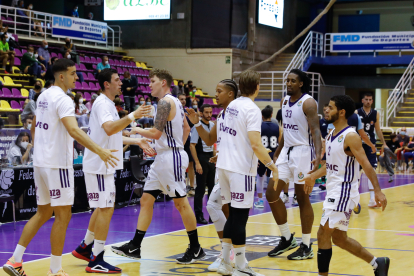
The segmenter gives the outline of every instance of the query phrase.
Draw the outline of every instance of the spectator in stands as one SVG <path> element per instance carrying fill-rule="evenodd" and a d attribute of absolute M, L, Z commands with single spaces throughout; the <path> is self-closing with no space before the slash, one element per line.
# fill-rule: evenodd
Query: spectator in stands
<path fill-rule="evenodd" d="M 29 130 L 30 132 L 32 122 L 34 117 L 34 116 L 31 115 L 29 116 L 24 120 L 22 121 L 23 123 L 23 128 L 22 126 L 21 130 Z"/>
<path fill-rule="evenodd" d="M 28 132 L 24 131 L 21 131 L 17 137 L 16 141 L 12 144 L 10 149 L 8 153 L 8 158 L 10 163 L 18 165 L 22 164 L 25 165 L 31 160 L 31 150 L 33 146 L 31 143 L 31 138 Z"/>
<path fill-rule="evenodd" d="M 94 16 L 92 12 L 89 12 L 88 14 L 88 18 L 89 20 L 93 20 L 93 16 Z"/>
<path fill-rule="evenodd" d="M 59 59 L 56 57 L 54 57 L 50 59 L 50 64 L 47 69 L 45 76 L 45 79 L 48 80 L 54 80 L 54 76 L 52 68 L 54 63 Z"/>
<path fill-rule="evenodd" d="M 87 102 L 85 105 L 88 109 L 89 110 L 91 111 L 92 109 L 93 104 L 95 100 L 96 100 L 98 96 L 97 94 L 93 94 L 91 98 L 91 101 Z"/>
<path fill-rule="evenodd" d="M 119 114 L 120 111 L 124 111 L 124 109 L 122 107 L 121 101 L 120 97 L 116 97 L 114 100 L 115 106 Z"/>
<path fill-rule="evenodd" d="M 72 13 L 72 17 L 76 17 L 79 18 L 78 7 L 77 5 L 76 5 L 73 10 Z"/>
<path fill-rule="evenodd" d="M 51 65 L 50 53 L 49 52 L 47 49 L 48 49 L 48 42 L 45 40 L 43 40 L 41 46 L 38 50 L 38 57 L 39 61 L 46 67 L 47 71 Z"/>
<path fill-rule="evenodd" d="M 184 92 L 186 96 L 189 96 L 189 93 L 192 88 L 193 84 L 193 81 L 192 80 L 188 80 L 187 84 L 184 86 Z"/>
<path fill-rule="evenodd" d="M 84 102 L 83 96 L 81 93 L 77 93 L 74 98 L 75 114 L 78 115 L 83 115 L 88 113 L 89 111 L 86 107 L 83 102 Z"/>
<path fill-rule="evenodd" d="M 400 145 L 396 134 L 392 133 L 390 136 L 390 141 L 387 141 L 386 145 L 387 143 L 388 148 L 387 148 L 383 146 L 381 155 L 379 156 L 379 160 L 381 167 L 386 169 L 390 177 L 388 182 L 392 182 L 394 173 L 393 167 L 397 156 L 396 155 L 397 151 L 401 150 L 402 148 Z"/>
<path fill-rule="evenodd" d="M 38 94 L 44 91 L 46 89 L 42 88 L 42 82 L 40 80 L 36 80 L 34 84 L 34 89 L 30 89 L 29 92 L 29 100 L 33 100 L 36 94 Z"/>
<path fill-rule="evenodd" d="M 9 41 L 8 35 L 4 33 L 4 34 L 0 36 L 1 39 L 0 44 L 0 60 L 2 60 L 2 68 L 6 70 L 6 67 L 8 60 L 10 64 L 10 67 L 9 72 L 13 73 L 13 69 L 15 56 L 15 52 L 10 50 L 9 47 L 8 41 Z M 5 73 L 8 74 L 7 70 Z"/>
<path fill-rule="evenodd" d="M 11 7 L 18 7 L 19 1 L 20 0 L 12 0 L 11 5 Z"/>
<path fill-rule="evenodd" d="M 95 74 L 95 77 L 98 78 L 98 74 L 104 69 L 109 68 L 111 68 L 109 63 L 108 58 L 107 56 L 103 56 L 102 61 L 103 62 L 98 63 Z"/>
<path fill-rule="evenodd" d="M 153 124 L 155 110 L 154 106 L 152 106 L 151 99 L 149 98 L 145 101 L 143 97 L 141 97 L 140 100 L 140 105 L 144 104 L 149 105 L 151 106 L 151 109 L 147 116 L 144 116 L 137 121 L 146 128 L 153 126 L 154 122 Z"/>
<path fill-rule="evenodd" d="M 65 45 L 62 46 L 61 51 L 64 58 L 70 59 L 74 61 L 78 64 L 79 64 L 79 56 L 77 52 L 76 51 L 76 47 L 73 43 L 72 45 L 70 38 L 66 37 L 68 38 L 65 38 Z"/>
<path fill-rule="evenodd" d="M 408 170 L 409 164 L 409 159 L 414 158 L 414 142 L 410 142 L 405 148 L 404 146 L 404 158 L 406 166 L 405 165 L 405 170 Z M 413 169 L 414 168 L 410 169 L 413 170 Z"/>
<path fill-rule="evenodd" d="M 44 89 L 46 90 L 47 89 L 54 85 L 54 80 L 49 80 L 47 81 L 46 81 Z"/>
<path fill-rule="evenodd" d="M 192 101 L 192 104 L 191 106 L 197 113 L 198 109 L 198 103 L 197 99 L 194 98 Z"/>
<path fill-rule="evenodd" d="M 36 19 L 35 20 L 35 16 L 34 12 L 27 11 L 25 12 L 27 16 L 31 21 L 33 30 L 35 31 L 34 35 L 36 36 L 39 34 L 40 36 L 44 36 L 43 30 L 42 28 L 41 21 Z M 28 10 L 32 10 L 33 8 L 33 4 L 29 4 L 28 9 Z"/>
<path fill-rule="evenodd" d="M 27 74 L 35 75 L 38 79 L 42 77 L 41 69 L 46 70 L 45 66 L 42 63 L 35 59 L 34 52 L 34 48 L 30 45 L 27 52 L 22 57 L 20 69 L 22 73 Z"/>
<path fill-rule="evenodd" d="M 25 23 L 29 23 L 29 21 L 27 17 L 27 14 L 25 13 L 26 12 L 20 9 L 24 9 L 24 1 L 22 0 L 20 0 L 19 3 L 17 11 L 16 11 L 18 16 L 17 21 L 19 21 Z"/>
<path fill-rule="evenodd" d="M 410 141 L 410 137 L 406 134 L 406 127 L 402 127 L 398 135 L 397 136 L 397 140 L 400 144 L 401 147 L 403 147 L 403 149 L 407 146 Z M 403 171 L 403 167 L 402 165 L 403 159 L 403 155 L 402 157 L 403 150 L 401 150 L 396 153 L 397 155 L 397 162 L 398 170 Z"/>
<path fill-rule="evenodd" d="M 3 33 L 7 33 L 9 27 L 8 26 L 4 27 L 3 25 L 3 21 L 1 19 L 0 22 L 0 35 L 5 34 Z"/>
<path fill-rule="evenodd" d="M 38 98 L 41 93 L 37 93 L 34 98 L 33 100 L 28 100 L 28 102 L 25 106 L 21 115 L 21 120 L 23 121 L 30 116 L 34 116 L 35 114 L 36 107 L 36 103 Z"/>
<path fill-rule="evenodd" d="M 135 93 L 138 86 L 138 82 L 135 76 L 131 76 L 130 72 L 126 71 L 125 73 L 124 71 L 124 78 L 122 81 L 122 85 L 121 90 L 124 97 L 125 106 L 125 110 L 129 112 L 129 113 L 133 111 L 134 111 L 135 101 Z"/>
<path fill-rule="evenodd" d="M 181 80 L 179 80 L 178 83 L 178 85 L 173 87 L 172 94 L 173 96 L 177 97 L 178 94 L 183 93 L 184 93 L 184 82 Z"/>

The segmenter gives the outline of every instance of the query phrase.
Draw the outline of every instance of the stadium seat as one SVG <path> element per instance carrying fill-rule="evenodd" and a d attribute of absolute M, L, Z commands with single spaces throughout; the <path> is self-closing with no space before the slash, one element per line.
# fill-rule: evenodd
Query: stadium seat
<path fill-rule="evenodd" d="M 110 59 L 108 61 L 111 66 L 114 66 L 115 64 L 114 60 Z"/>
<path fill-rule="evenodd" d="M 82 84 L 81 83 L 77 81 L 75 84 L 75 89 L 73 90 L 82 90 Z"/>
<path fill-rule="evenodd" d="M 21 90 L 21 94 L 24 98 L 28 98 L 29 96 L 29 91 L 26 89 L 22 88 Z"/>
<path fill-rule="evenodd" d="M 148 69 L 145 63 L 142 62 L 141 65 L 142 68 L 144 69 Z"/>
<path fill-rule="evenodd" d="M 91 94 L 87 92 L 86 91 L 83 95 L 85 96 L 83 96 L 86 101 L 90 101 L 91 99 Z"/>
<path fill-rule="evenodd" d="M 85 81 L 86 80 L 90 80 L 88 76 L 85 72 L 83 72 L 81 73 Z"/>
<path fill-rule="evenodd" d="M 2 89 L 3 93 L 3 97 L 6 98 L 15 98 L 12 93 L 8 88 L 4 88 Z"/>
<path fill-rule="evenodd" d="M 99 90 L 99 86 L 94 86 L 96 85 L 92 82 L 90 82 L 89 85 L 91 91 L 98 91 Z"/>
<path fill-rule="evenodd" d="M 10 105 L 7 101 L 3 100 L 1 100 L 0 103 L 0 111 L 16 112 L 20 112 L 20 109 L 12 109 Z"/>
<path fill-rule="evenodd" d="M 91 90 L 87 82 L 82 82 L 82 90 L 86 91 L 90 91 Z"/>
<path fill-rule="evenodd" d="M 173 80 L 173 82 L 174 86 L 178 86 L 178 81 L 177 80 Z"/>
<path fill-rule="evenodd" d="M 88 64 L 91 63 L 91 59 L 87 56 L 85 56 L 85 58 L 84 63 Z"/>
<path fill-rule="evenodd" d="M 95 57 L 92 56 L 90 59 L 91 59 L 91 63 L 93 64 L 97 64 L 98 63 Z"/>
<path fill-rule="evenodd" d="M 16 66 L 20 66 L 21 64 L 21 62 L 19 58 L 17 57 L 15 57 L 15 59 L 14 63 Z"/>
<path fill-rule="evenodd" d="M 63 59 L 63 55 L 60 53 L 58 53 L 58 59 Z"/>
<path fill-rule="evenodd" d="M 23 55 L 20 50 L 21 49 L 17 49 L 17 48 L 14 50 L 16 54 L 15 56 L 18 57 L 22 57 Z"/>
<path fill-rule="evenodd" d="M 36 79 L 38 80 L 42 83 L 42 87 L 46 86 L 45 85 L 45 81 L 42 79 Z"/>
<path fill-rule="evenodd" d="M 79 60 L 82 64 L 85 60 L 86 59 L 82 56 L 79 56 Z"/>
<path fill-rule="evenodd" d="M 13 66 L 13 71 L 12 69 L 13 73 L 14 74 L 21 72 L 20 71 L 20 70 L 17 66 Z"/>
<path fill-rule="evenodd" d="M 122 102 L 124 102 L 124 97 L 125 96 L 121 95 L 119 96 Z"/>
<path fill-rule="evenodd" d="M 22 109 L 24 109 L 25 101 L 20 101 L 21 110 Z"/>
<path fill-rule="evenodd" d="M 119 67 L 120 65 L 120 64 L 119 60 L 114 60 L 113 62 L 114 66 L 115 66 Z"/>
<path fill-rule="evenodd" d="M 20 109 L 18 110 L 22 111 L 22 109 L 21 105 L 17 102 L 13 100 L 11 102 L 11 108 L 14 109 Z"/>
<path fill-rule="evenodd" d="M 12 93 L 15 98 L 20 99 L 24 98 L 26 97 L 22 96 L 21 92 L 17 89 L 16 88 L 12 88 Z"/>
<path fill-rule="evenodd" d="M 140 62 L 137 62 L 135 63 L 137 68 L 141 68 L 141 66 Z"/>
<path fill-rule="evenodd" d="M 97 63 L 101 63 L 102 61 L 103 60 L 99 57 L 96 58 L 97 62 Z"/>
<path fill-rule="evenodd" d="M 50 56 L 51 58 L 58 57 L 58 55 L 54 52 L 52 52 Z"/>
<path fill-rule="evenodd" d="M 120 66 L 122 67 L 126 67 L 125 61 L 121 60 L 122 61 L 119 61 Z"/>
<path fill-rule="evenodd" d="M 89 72 L 88 75 L 89 80 L 93 81 L 97 81 L 95 77 L 92 73 Z"/>
<path fill-rule="evenodd" d="M 135 96 L 135 103 L 138 103 L 138 96 Z"/>

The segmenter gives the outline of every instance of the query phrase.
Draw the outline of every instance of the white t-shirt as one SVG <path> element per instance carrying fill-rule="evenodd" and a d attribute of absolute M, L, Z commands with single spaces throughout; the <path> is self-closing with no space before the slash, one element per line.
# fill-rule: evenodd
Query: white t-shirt
<path fill-rule="evenodd" d="M 102 125 L 106 122 L 111 121 L 116 121 L 120 119 L 114 102 L 102 93 L 94 102 L 89 121 L 89 125 L 88 134 L 93 141 L 104 149 L 115 149 L 119 151 L 112 153 L 121 161 L 117 161 L 117 165 L 114 169 L 110 164 L 107 169 L 105 164 L 98 155 L 87 149 L 86 148 L 83 160 L 83 171 L 87 173 L 98 174 L 113 174 L 117 170 L 123 169 L 123 150 L 122 133 L 121 131 L 108 137 Z"/>
<path fill-rule="evenodd" d="M 245 175 L 256 176 L 257 172 L 258 159 L 254 153 L 248 136 L 248 132 L 255 131 L 261 133 L 261 123 L 262 117 L 261 112 L 257 105 L 249 98 L 245 97 L 240 97 L 230 103 L 223 115 L 224 120 L 219 122 L 218 128 L 220 140 L 220 151 L 217 163 L 218 168 L 238 173 Z"/>
<path fill-rule="evenodd" d="M 52 168 L 73 168 L 73 143 L 74 139 L 70 135 L 61 121 L 61 118 L 75 116 L 74 111 L 73 102 L 61 88 L 57 86 L 53 86 L 41 94 L 37 100 L 36 119 L 34 150 L 34 166 Z"/>
<path fill-rule="evenodd" d="M 14 145 L 9 151 L 8 155 L 9 157 L 9 162 L 12 163 L 13 159 L 13 157 L 21 157 L 23 156 L 20 149 L 17 145 Z M 29 151 L 29 155 L 25 162 L 24 163 L 22 159 L 22 164 L 25 165 L 26 165 L 29 160 L 30 162 L 31 155 L 31 151 Z"/>

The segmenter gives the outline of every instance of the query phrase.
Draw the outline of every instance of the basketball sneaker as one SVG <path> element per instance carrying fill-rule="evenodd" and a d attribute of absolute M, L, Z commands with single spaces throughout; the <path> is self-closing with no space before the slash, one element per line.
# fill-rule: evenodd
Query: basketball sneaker
<path fill-rule="evenodd" d="M 204 251 L 200 246 L 197 248 L 192 248 L 189 246 L 186 250 L 186 251 L 182 257 L 176 259 L 176 263 L 181 264 L 191 264 L 204 259 L 206 255 Z"/>
<path fill-rule="evenodd" d="M 247 276 L 245 275 L 254 276 L 265 276 L 262 274 L 258 273 L 254 271 L 253 270 L 250 266 L 246 265 L 246 267 L 242 269 L 241 269 L 236 266 L 236 267 L 232 275 L 233 276 Z"/>
<path fill-rule="evenodd" d="M 358 202 L 358 204 L 353 210 L 355 214 L 359 214 L 361 211 L 361 206 Z"/>
<path fill-rule="evenodd" d="M 133 259 L 141 259 L 140 251 L 140 247 L 136 246 L 132 244 L 132 241 L 128 242 L 130 243 L 126 243 L 120 246 L 121 247 L 112 246 L 111 249 L 115 254 Z"/>
<path fill-rule="evenodd" d="M 264 204 L 263 200 L 260 200 L 256 202 L 255 201 L 254 206 L 257 208 L 264 208 Z"/>
<path fill-rule="evenodd" d="M 233 275 L 234 270 L 232 265 L 229 263 L 227 263 L 223 260 L 221 260 L 221 262 L 217 270 L 217 273 L 221 275 Z"/>
<path fill-rule="evenodd" d="M 190 188 L 188 192 L 188 196 L 192 197 L 193 196 L 195 195 L 195 191 L 194 187 L 190 187 Z"/>
<path fill-rule="evenodd" d="M 20 264 L 16 262 L 14 257 L 12 256 L 6 263 L 3 267 L 3 269 L 8 275 L 13 276 L 27 276 L 24 271 L 22 267 L 23 260 Z"/>
<path fill-rule="evenodd" d="M 369 204 L 368 202 L 368 207 L 371 208 L 376 208 L 381 206 L 378 206 L 374 199 L 370 199 Z"/>
<path fill-rule="evenodd" d="M 68 274 L 62 269 L 61 269 L 56 273 L 52 273 L 52 272 L 50 269 L 47 275 L 48 276 L 69 276 L 69 274 Z"/>
<path fill-rule="evenodd" d="M 217 258 L 208 268 L 209 271 L 216 272 L 221 263 L 223 259 L 222 254 L 222 252 L 220 252 L 219 256 Z M 235 260 L 234 259 L 234 252 L 232 248 L 230 255 L 230 261 L 232 266 L 234 267 Z M 248 263 L 247 259 L 246 262 L 247 263 Z"/>
<path fill-rule="evenodd" d="M 89 263 L 85 270 L 89 273 L 100 273 L 111 274 L 120 273 L 123 271 L 119 268 L 113 266 L 104 261 L 103 257 L 104 255 L 104 251 L 103 251 L 97 256 L 91 255 L 91 258 Z"/>
<path fill-rule="evenodd" d="M 390 259 L 387 257 L 381 257 L 376 259 L 376 264 L 377 262 L 378 266 L 375 270 L 374 273 L 375 276 L 387 276 L 390 264 Z"/>
<path fill-rule="evenodd" d="M 298 205 L 298 202 L 295 194 L 292 200 L 292 205 Z"/>
<path fill-rule="evenodd" d="M 74 250 L 72 251 L 72 255 L 77 258 L 85 261 L 90 262 L 90 258 L 92 253 L 93 241 L 90 245 L 86 245 L 84 239 L 81 244 Z"/>
<path fill-rule="evenodd" d="M 288 241 L 284 236 L 281 236 L 281 238 L 279 244 L 272 250 L 268 253 L 269 258 L 270 257 L 274 257 L 282 254 L 287 251 L 297 247 L 298 245 L 296 240 L 294 236 L 295 233 L 293 233 L 292 232 L 291 237 Z"/>
<path fill-rule="evenodd" d="M 298 250 L 295 252 L 287 256 L 289 257 L 286 257 L 290 260 L 300 260 L 311 259 L 315 256 L 314 255 L 312 247 L 312 242 L 309 247 L 303 243 L 302 242 Z"/>

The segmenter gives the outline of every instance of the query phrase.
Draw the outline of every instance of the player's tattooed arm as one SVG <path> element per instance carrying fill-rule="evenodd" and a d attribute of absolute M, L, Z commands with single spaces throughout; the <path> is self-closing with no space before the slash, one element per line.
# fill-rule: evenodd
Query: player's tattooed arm
<path fill-rule="evenodd" d="M 317 105 L 314 99 L 309 99 L 304 102 L 303 106 L 303 110 L 307 118 L 308 124 L 312 135 L 315 151 L 316 156 L 313 169 L 311 173 L 316 171 L 318 169 L 321 162 L 322 143 L 321 134 L 318 115 L 317 112 Z"/>
<path fill-rule="evenodd" d="M 157 112 L 154 124 L 155 128 L 161 132 L 163 132 L 164 129 L 168 121 L 168 118 L 171 111 L 171 106 L 170 102 L 165 99 L 161 99 L 158 103 L 157 110 Z"/>

